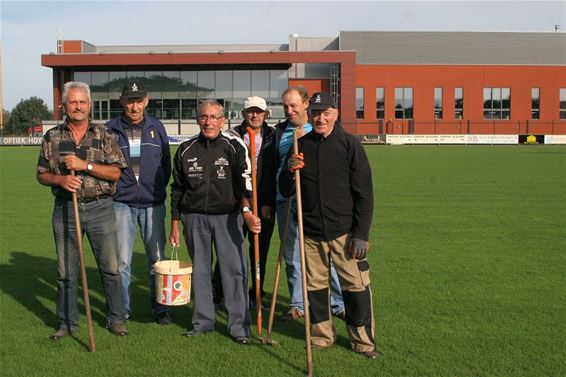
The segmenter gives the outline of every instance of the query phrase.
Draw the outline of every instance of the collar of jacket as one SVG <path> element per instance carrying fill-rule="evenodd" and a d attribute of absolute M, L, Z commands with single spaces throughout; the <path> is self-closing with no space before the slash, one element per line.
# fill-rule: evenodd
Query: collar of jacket
<path fill-rule="evenodd" d="M 310 133 L 314 139 L 322 141 L 332 138 L 337 132 L 340 132 L 341 128 L 339 122 L 338 124 L 338 120 L 334 125 L 334 127 L 331 133 L 327 136 L 326 137 L 321 134 L 318 134 L 314 132 L 314 127 L 313 125 L 313 129 Z"/>
<path fill-rule="evenodd" d="M 205 144 L 214 144 L 218 142 L 218 141 L 222 136 L 222 130 L 215 138 L 211 139 L 209 139 L 203 136 L 201 132 L 199 132 L 198 137 L 199 142 Z"/>
<path fill-rule="evenodd" d="M 235 129 L 242 138 L 247 132 L 247 122 L 245 119 L 240 125 L 235 127 Z M 262 133 L 263 135 L 263 131 L 266 127 L 270 127 L 269 126 L 265 120 L 262 124 Z"/>
<path fill-rule="evenodd" d="M 144 128 L 146 124 L 150 124 L 147 121 L 147 114 L 144 110 L 144 115 L 141 122 L 139 123 L 134 125 L 128 117 L 123 113 L 121 114 L 120 119 L 120 124 L 121 122 L 123 128 L 130 128 L 133 126 L 139 127 L 142 129 Z"/>

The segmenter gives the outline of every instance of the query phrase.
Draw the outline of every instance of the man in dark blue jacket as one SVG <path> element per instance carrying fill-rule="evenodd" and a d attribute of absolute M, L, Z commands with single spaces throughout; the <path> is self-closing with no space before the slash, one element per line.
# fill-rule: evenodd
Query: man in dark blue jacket
<path fill-rule="evenodd" d="M 158 120 L 146 114 L 145 109 L 149 101 L 143 83 L 138 80 L 131 80 L 123 89 L 120 101 L 123 107 L 123 114 L 108 121 L 107 126 L 115 133 L 122 152 L 128 164 L 128 168 L 123 170 L 117 185 L 114 197 L 114 207 L 117 221 L 118 255 L 119 268 L 122 278 L 124 302 L 127 315 L 131 312 L 130 296 L 131 266 L 136 229 L 138 223 L 146 254 L 150 273 L 150 289 L 152 312 L 159 324 L 168 324 L 172 322 L 167 307 L 156 302 L 154 271 L 154 264 L 164 258 L 164 252 L 166 237 L 164 220 L 166 213 L 165 205 L 166 189 L 171 173 L 171 164 L 168 138 L 163 124 Z"/>

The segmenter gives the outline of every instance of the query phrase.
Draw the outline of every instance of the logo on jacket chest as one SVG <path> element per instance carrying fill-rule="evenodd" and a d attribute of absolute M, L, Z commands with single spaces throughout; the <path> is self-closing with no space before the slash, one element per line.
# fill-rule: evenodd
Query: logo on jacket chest
<path fill-rule="evenodd" d="M 229 162 L 226 158 L 222 157 L 213 162 L 216 168 L 217 179 L 220 180 L 225 180 L 226 178 L 226 172 L 225 167 L 229 167 Z"/>
<path fill-rule="evenodd" d="M 228 166 L 229 164 L 228 160 L 226 158 L 222 157 L 221 157 L 215 161 L 214 164 L 214 165 L 219 166 Z"/>
<path fill-rule="evenodd" d="M 193 159 L 189 159 L 186 161 L 190 164 L 188 167 L 188 176 L 190 177 L 194 177 L 201 178 L 202 176 L 203 171 L 203 167 L 199 165 L 197 159 L 195 158 Z"/>

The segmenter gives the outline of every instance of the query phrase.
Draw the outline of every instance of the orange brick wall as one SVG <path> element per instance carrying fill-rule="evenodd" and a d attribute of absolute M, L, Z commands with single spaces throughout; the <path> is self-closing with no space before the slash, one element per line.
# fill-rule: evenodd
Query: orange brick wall
<path fill-rule="evenodd" d="M 458 66 L 436 65 L 423 66 L 409 65 L 357 65 L 356 70 L 356 87 L 364 87 L 364 120 L 358 120 L 358 134 L 366 130 L 375 132 L 377 121 L 376 116 L 375 87 L 385 87 L 385 116 L 383 123 L 392 128 L 385 132 L 396 133 L 407 133 L 408 120 L 395 120 L 395 87 L 413 87 L 413 116 L 415 122 L 431 122 L 430 133 L 441 133 L 431 127 L 434 120 L 434 87 L 443 87 L 443 120 L 437 121 L 455 124 L 459 121 L 454 118 L 454 88 L 461 87 L 464 93 L 464 122 L 489 122 L 484 127 L 477 125 L 479 129 L 470 131 L 493 133 L 493 121 L 483 121 L 483 88 L 511 88 L 511 120 L 496 120 L 498 133 L 515 132 L 522 126 L 516 126 L 521 122 L 539 123 L 550 122 L 565 123 L 559 126 L 566 129 L 566 121 L 559 121 L 559 90 L 566 87 L 566 66 Z M 540 120 L 531 120 L 531 88 L 540 88 Z M 451 132 L 461 132 L 456 127 Z"/>

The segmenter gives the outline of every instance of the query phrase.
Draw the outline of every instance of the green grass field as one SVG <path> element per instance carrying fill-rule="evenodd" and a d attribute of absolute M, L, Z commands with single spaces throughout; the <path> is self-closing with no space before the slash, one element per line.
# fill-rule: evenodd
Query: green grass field
<path fill-rule="evenodd" d="M 338 337 L 334 348 L 314 352 L 314 376 L 566 376 L 566 146 L 367 146 L 372 165 L 376 205 L 369 259 L 372 270 L 372 285 L 377 326 L 376 339 L 383 358 L 369 361 L 349 351 L 345 328 L 342 322 L 336 322 Z M 232 342 L 227 334 L 225 313 L 219 313 L 217 331 L 205 337 L 190 339 L 179 336 L 190 324 L 190 306 L 172 309 L 175 325 L 163 327 L 154 324 L 150 314 L 144 254 L 138 239 L 133 270 L 133 319 L 128 322 L 129 337 L 118 338 L 106 331 L 100 281 L 89 247 L 85 247 L 98 352 L 89 354 L 85 322 L 77 337 L 53 343 L 47 339 L 55 328 L 56 262 L 49 216 L 53 202 L 49 188 L 38 185 L 34 174 L 38 147 L 0 147 L 0 309 L 1 317 L 0 374 L 4 376 L 298 376 L 306 374 L 303 322 L 288 324 L 275 323 L 273 336 L 282 346 L 274 347 L 256 344 L 245 348 Z M 266 281 L 268 290 L 272 289 L 278 237 L 274 236 Z M 288 295 L 285 284 L 281 284 L 277 315 L 285 312 Z M 181 250 L 182 259 L 188 259 L 185 247 Z"/>

